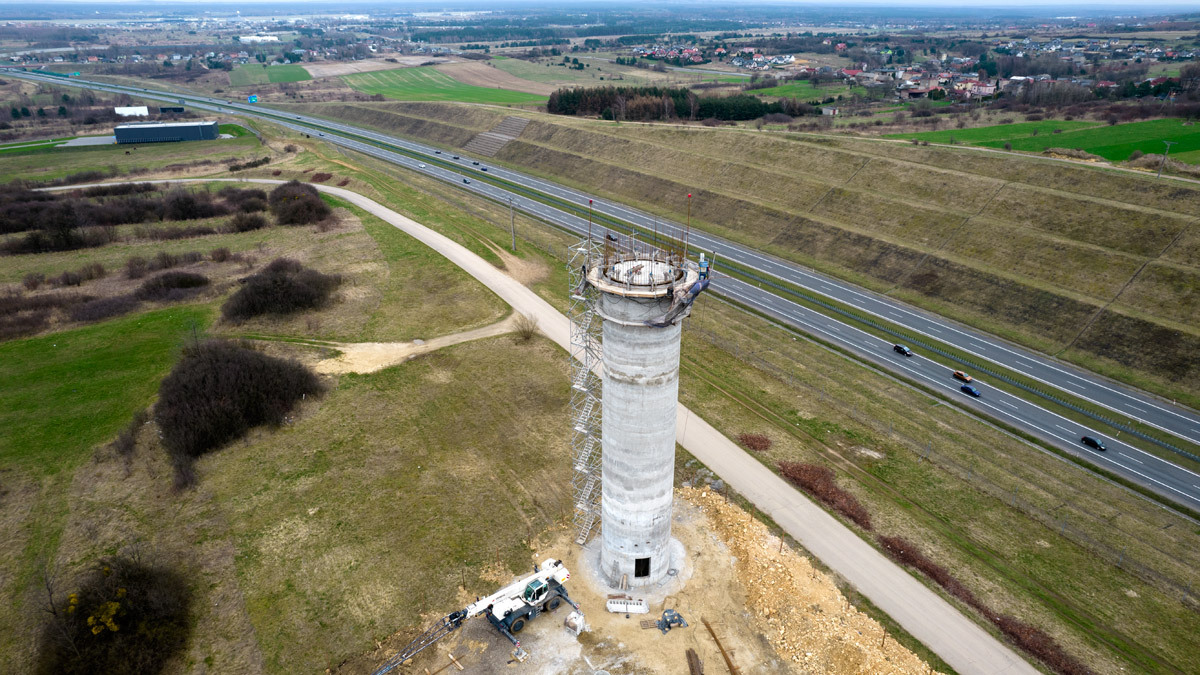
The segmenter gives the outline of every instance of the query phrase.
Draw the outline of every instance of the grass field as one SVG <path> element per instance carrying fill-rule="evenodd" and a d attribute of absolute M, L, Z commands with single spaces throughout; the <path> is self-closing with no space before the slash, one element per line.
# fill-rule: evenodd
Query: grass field
<path fill-rule="evenodd" d="M 1044 121 L 957 130 L 891 135 L 900 138 L 915 138 L 932 142 L 948 142 L 952 136 L 957 142 L 987 147 L 1002 148 L 1009 142 L 1013 150 L 1036 152 L 1055 147 L 1078 149 L 1115 161 L 1125 161 L 1136 149 L 1146 154 L 1154 153 L 1162 154 L 1166 147 L 1162 141 L 1173 141 L 1170 154 L 1173 158 L 1192 163 L 1200 163 L 1200 127 L 1176 118 L 1163 119 L 1114 125 L 1105 125 L 1076 121 Z M 1063 133 L 1053 133 L 1060 128 Z"/>
<path fill-rule="evenodd" d="M 816 87 L 808 80 L 797 80 L 778 86 L 769 88 L 753 90 L 746 92 L 754 95 L 773 98 L 785 97 L 790 98 L 797 98 L 805 101 L 822 99 L 846 94 L 852 91 L 854 87 L 839 84 L 835 85 Z"/>
<path fill-rule="evenodd" d="M 494 89 L 463 84 L 431 67 L 418 67 L 353 74 L 341 77 L 347 84 L 356 90 L 371 94 L 380 94 L 391 99 L 411 101 L 452 101 L 472 103 L 486 103 L 502 105 L 528 105 L 542 103 L 547 99 L 543 96 L 501 89 Z"/>
<path fill-rule="evenodd" d="M 310 74 L 302 66 L 294 64 L 269 66 L 265 67 L 261 64 L 246 64 L 236 69 L 230 73 L 230 85 L 236 87 L 241 87 L 274 83 L 282 83 L 304 81 L 312 79 Z"/>

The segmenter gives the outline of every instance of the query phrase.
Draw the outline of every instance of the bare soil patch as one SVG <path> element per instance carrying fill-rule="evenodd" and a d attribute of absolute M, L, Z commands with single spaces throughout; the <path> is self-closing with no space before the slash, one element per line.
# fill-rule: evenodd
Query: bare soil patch
<path fill-rule="evenodd" d="M 544 83 L 535 82 L 518 77 L 479 61 L 465 61 L 438 65 L 436 69 L 462 83 L 475 86 L 506 89 L 540 95 L 550 95 L 557 87 Z"/>
<path fill-rule="evenodd" d="M 341 353 L 335 357 L 317 360 L 310 356 L 306 360 L 313 359 L 312 367 L 319 374 L 370 373 L 399 364 L 419 355 L 431 352 L 455 344 L 504 334 L 513 330 L 514 315 L 505 320 L 485 327 L 438 337 L 427 341 L 419 340 L 408 342 L 331 343 L 324 345 Z"/>
<path fill-rule="evenodd" d="M 850 605 L 829 576 L 813 567 L 808 559 L 780 543 L 763 524 L 712 490 L 684 488 L 676 493 L 673 533 L 686 549 L 686 568 L 679 571 L 678 588 L 631 594 L 650 601 L 651 613 L 642 615 L 609 614 L 603 607 L 609 590 L 594 586 L 582 559 L 589 552 L 572 544 L 573 532 L 565 525 L 553 529 L 533 544 L 533 559 L 561 556 L 572 574 L 567 590 L 584 611 L 590 629 L 577 638 L 562 628 L 568 606 L 532 621 L 521 635 L 522 646 L 531 654 L 521 671 L 541 675 L 609 673 L 688 673 L 685 651 L 694 648 L 709 672 L 725 672 L 723 656 L 701 620 L 706 618 L 742 673 L 929 673 L 929 667 L 888 635 L 880 625 Z M 510 673 L 511 645 L 485 621 L 477 620 L 418 657 L 412 672 L 448 665 L 450 653 L 475 673 Z M 641 629 L 641 620 L 658 620 L 665 608 L 676 609 L 689 624 L 663 635 L 658 629 Z M 398 640 L 365 659 L 349 664 L 338 673 L 367 672 L 404 644 Z"/>

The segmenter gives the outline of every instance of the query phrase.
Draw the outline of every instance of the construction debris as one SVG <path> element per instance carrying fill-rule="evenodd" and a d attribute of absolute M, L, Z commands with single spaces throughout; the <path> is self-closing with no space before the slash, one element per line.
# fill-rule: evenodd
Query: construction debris
<path fill-rule="evenodd" d="M 697 653 L 694 649 L 690 648 L 686 650 L 686 655 L 689 671 L 689 675 L 703 675 L 703 664 Z"/>
<path fill-rule="evenodd" d="M 606 608 L 610 613 L 643 614 L 649 613 L 649 604 L 643 599 L 634 599 L 626 597 L 624 598 L 611 598 L 606 601 Z"/>
<path fill-rule="evenodd" d="M 674 627 L 687 627 L 688 625 L 682 616 L 676 611 L 672 609 L 665 609 L 660 620 L 656 622 L 656 627 L 665 635 Z"/>
<path fill-rule="evenodd" d="M 741 672 L 734 664 L 732 660 L 732 650 L 727 650 L 722 644 L 708 620 L 702 617 L 702 622 L 710 635 L 716 644 L 725 662 L 730 675 L 737 675 Z"/>
<path fill-rule="evenodd" d="M 586 622 L 582 613 L 578 611 L 573 611 L 568 615 L 564 621 L 564 625 L 568 631 L 577 636 L 587 629 Z"/>

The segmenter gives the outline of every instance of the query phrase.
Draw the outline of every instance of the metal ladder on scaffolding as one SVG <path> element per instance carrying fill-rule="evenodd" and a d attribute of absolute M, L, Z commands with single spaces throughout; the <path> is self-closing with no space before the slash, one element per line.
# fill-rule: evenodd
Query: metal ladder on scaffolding
<path fill-rule="evenodd" d="M 601 362 L 601 348 L 600 339 L 602 322 L 596 313 L 596 291 L 585 280 L 587 267 L 599 260 L 603 252 L 597 242 L 585 239 L 569 247 L 568 270 L 570 300 L 568 315 L 571 322 L 570 332 L 572 449 L 574 511 L 573 520 L 577 544 L 584 545 L 600 523 L 601 435 L 601 381 L 594 371 Z"/>

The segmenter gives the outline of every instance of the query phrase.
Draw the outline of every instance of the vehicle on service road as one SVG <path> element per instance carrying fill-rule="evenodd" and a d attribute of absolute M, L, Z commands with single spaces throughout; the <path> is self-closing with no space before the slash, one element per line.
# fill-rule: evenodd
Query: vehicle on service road
<path fill-rule="evenodd" d="M 981 397 L 981 392 L 971 385 L 965 384 L 960 387 L 960 390 L 974 397 Z"/>
<path fill-rule="evenodd" d="M 1086 446 L 1090 447 L 1098 451 L 1106 451 L 1106 446 L 1100 439 L 1085 435 L 1081 438 L 1081 442 Z"/>
<path fill-rule="evenodd" d="M 912 350 L 906 346 L 901 344 L 896 344 L 892 347 L 894 351 L 903 355 L 910 358 L 913 354 Z"/>
<path fill-rule="evenodd" d="M 962 371 L 957 371 L 957 370 L 953 372 L 953 377 L 962 381 L 968 383 L 972 382 L 973 378 L 969 375 Z"/>

